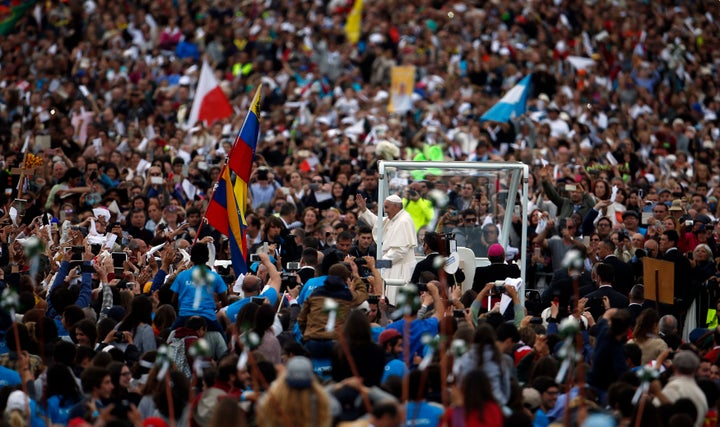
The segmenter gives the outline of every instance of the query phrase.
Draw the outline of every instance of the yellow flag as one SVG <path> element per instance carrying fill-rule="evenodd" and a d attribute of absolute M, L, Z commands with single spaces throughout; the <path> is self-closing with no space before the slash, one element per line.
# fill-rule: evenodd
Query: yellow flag
<path fill-rule="evenodd" d="M 362 10 L 363 4 L 362 0 L 355 0 L 354 5 L 348 17 L 346 22 L 345 29 L 346 36 L 349 42 L 353 44 L 357 43 L 360 37 L 361 32 Z"/>

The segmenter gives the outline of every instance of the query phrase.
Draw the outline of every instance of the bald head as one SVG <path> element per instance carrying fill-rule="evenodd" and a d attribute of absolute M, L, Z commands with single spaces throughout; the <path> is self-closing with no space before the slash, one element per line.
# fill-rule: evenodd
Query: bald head
<path fill-rule="evenodd" d="M 245 297 L 258 296 L 262 288 L 262 281 L 259 276 L 251 275 L 246 275 L 243 280 L 242 285 L 242 290 Z"/>

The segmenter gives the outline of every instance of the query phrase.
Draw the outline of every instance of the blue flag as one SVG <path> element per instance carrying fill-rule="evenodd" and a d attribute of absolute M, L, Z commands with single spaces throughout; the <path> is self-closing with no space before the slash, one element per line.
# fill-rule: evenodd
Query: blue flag
<path fill-rule="evenodd" d="M 482 115 L 480 121 L 508 122 L 512 118 L 520 116 L 526 112 L 526 103 L 532 74 L 529 74 L 516 85 L 507 92 L 497 103 Z"/>

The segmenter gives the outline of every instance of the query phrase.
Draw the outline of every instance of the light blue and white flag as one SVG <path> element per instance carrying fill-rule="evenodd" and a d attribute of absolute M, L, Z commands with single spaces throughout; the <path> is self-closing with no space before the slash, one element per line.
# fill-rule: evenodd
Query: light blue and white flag
<path fill-rule="evenodd" d="M 497 103 L 482 115 L 480 121 L 508 122 L 512 118 L 520 116 L 526 112 L 526 103 L 532 74 L 529 74 L 516 85 L 507 92 Z"/>

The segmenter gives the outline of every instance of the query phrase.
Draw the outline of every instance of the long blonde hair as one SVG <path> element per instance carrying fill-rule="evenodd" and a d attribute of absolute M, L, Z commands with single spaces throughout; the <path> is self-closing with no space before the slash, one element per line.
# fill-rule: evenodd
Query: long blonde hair
<path fill-rule="evenodd" d="M 329 427 L 333 421 L 330 409 L 330 399 L 325 389 L 313 378 L 311 387 L 304 389 L 293 389 L 285 382 L 285 374 L 283 373 L 272 383 L 267 394 L 259 407 L 258 418 L 262 420 L 263 427 Z"/>

